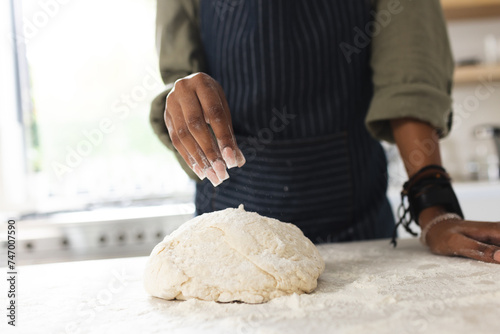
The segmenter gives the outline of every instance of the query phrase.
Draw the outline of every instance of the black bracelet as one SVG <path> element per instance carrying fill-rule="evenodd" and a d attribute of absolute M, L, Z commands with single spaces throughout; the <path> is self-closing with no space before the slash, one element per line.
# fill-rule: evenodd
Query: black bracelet
<path fill-rule="evenodd" d="M 421 169 L 404 184 L 401 194 L 401 203 L 398 212 L 399 220 L 394 229 L 391 242 L 395 248 L 397 244 L 396 239 L 398 225 L 403 225 L 406 231 L 415 236 L 418 234 L 409 227 L 413 220 L 418 226 L 418 219 L 421 212 L 427 208 L 434 206 L 441 206 L 445 208 L 448 213 L 454 213 L 463 218 L 463 214 L 457 198 L 451 185 L 451 179 L 443 167 L 436 165 L 430 165 Z M 408 205 L 405 207 L 405 198 L 407 198 Z"/>

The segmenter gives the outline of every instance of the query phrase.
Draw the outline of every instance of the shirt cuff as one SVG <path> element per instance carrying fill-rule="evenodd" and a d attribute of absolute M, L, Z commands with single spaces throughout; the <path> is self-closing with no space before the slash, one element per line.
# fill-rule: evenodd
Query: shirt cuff
<path fill-rule="evenodd" d="M 403 118 L 413 118 L 430 124 L 437 130 L 440 137 L 446 136 L 449 132 L 451 124 L 451 99 L 448 94 L 430 85 L 424 84 L 404 84 L 397 86 L 392 86 L 380 88 L 376 91 L 372 100 L 370 106 L 365 122 L 367 128 L 370 134 L 377 139 L 394 143 L 394 139 L 390 121 L 394 119 Z"/>

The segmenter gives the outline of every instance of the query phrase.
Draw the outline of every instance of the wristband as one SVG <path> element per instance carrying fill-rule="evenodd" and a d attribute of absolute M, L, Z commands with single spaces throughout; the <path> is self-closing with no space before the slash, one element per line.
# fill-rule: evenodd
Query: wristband
<path fill-rule="evenodd" d="M 446 171 L 443 167 L 436 165 L 430 165 L 421 169 L 404 184 L 401 194 L 401 203 L 398 212 L 399 220 L 395 226 L 391 242 L 395 248 L 397 244 L 396 239 L 398 226 L 402 225 L 408 233 L 417 236 L 417 233 L 413 231 L 410 227 L 412 221 L 418 225 L 418 220 L 421 212 L 427 208 L 435 206 L 442 206 L 449 213 L 457 215 L 460 219 L 464 218 L 460 205 L 451 185 L 451 179 Z M 405 198 L 406 198 L 409 205 L 405 206 Z"/>
<path fill-rule="evenodd" d="M 421 211 L 433 206 L 442 206 L 447 212 L 454 213 L 462 217 L 463 215 L 460 205 L 451 184 L 451 180 L 448 174 L 442 169 L 427 169 L 431 172 L 423 176 L 416 174 L 416 180 L 412 180 L 411 184 L 407 182 L 404 187 L 403 192 L 408 196 L 410 215 L 412 220 L 418 224 Z"/>

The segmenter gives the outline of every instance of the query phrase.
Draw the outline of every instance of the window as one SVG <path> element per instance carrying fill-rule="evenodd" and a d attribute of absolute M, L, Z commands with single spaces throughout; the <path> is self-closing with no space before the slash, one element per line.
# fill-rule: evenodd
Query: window
<path fill-rule="evenodd" d="M 165 88 L 159 76 L 155 47 L 155 0 L 23 0 L 21 15 L 16 15 L 17 25 L 21 27 L 25 45 L 25 55 L 30 84 L 20 88 L 30 91 L 31 110 L 25 111 L 24 126 L 26 136 L 27 172 L 28 181 L 31 185 L 29 193 L 38 210 L 50 211 L 81 208 L 102 203 L 136 201 L 175 195 L 190 196 L 193 190 L 192 184 L 179 166 L 173 155 L 157 139 L 149 124 L 150 101 Z"/>

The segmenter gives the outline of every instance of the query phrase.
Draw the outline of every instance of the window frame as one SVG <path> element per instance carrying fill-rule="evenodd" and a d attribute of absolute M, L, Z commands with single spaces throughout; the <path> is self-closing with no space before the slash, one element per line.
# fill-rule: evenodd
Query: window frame
<path fill-rule="evenodd" d="M 193 189 L 174 193 L 149 195 L 130 198 L 109 198 L 98 201 L 94 198 L 85 194 L 70 196 L 50 195 L 42 174 L 32 170 L 29 157 L 31 148 L 30 143 L 37 138 L 32 138 L 31 125 L 34 119 L 34 106 L 32 100 L 32 92 L 26 46 L 29 36 L 24 36 L 24 30 L 23 1 L 8 0 L 0 6 L 1 11 L 0 18 L 9 22 L 9 28 L 0 32 L 1 36 L 9 36 L 8 46 L 9 59 L 4 61 L 5 66 L 13 69 L 12 74 L 0 77 L 0 83 L 11 86 L 13 91 L 7 95 L 11 101 L 0 100 L 0 109 L 9 111 L 1 113 L 0 122 L 10 130 L 8 134 L 4 131 L 0 131 L 0 213 L 7 212 L 12 216 L 28 217 L 33 216 L 43 216 L 47 214 L 68 211 L 83 211 L 101 207 L 120 207 L 130 205 L 136 206 L 168 200 L 174 200 L 178 202 L 192 202 Z M 1 148 L 8 147 L 7 151 Z"/>
<path fill-rule="evenodd" d="M 3 36 L 3 51 L 0 57 L 1 66 L 4 68 L 0 77 L 0 86 L 2 90 L 2 97 L 0 101 L 0 150 L 0 212 L 5 212 L 9 215 L 22 211 L 34 210 L 34 203 L 30 198 L 28 188 L 28 173 L 27 166 L 25 120 L 26 115 L 30 113 L 31 107 L 30 92 L 28 82 L 24 40 L 20 29 L 21 23 L 20 3 L 13 0 L 7 0 L 0 5 L 0 16 L 3 23 L 0 27 L 0 36 Z"/>

